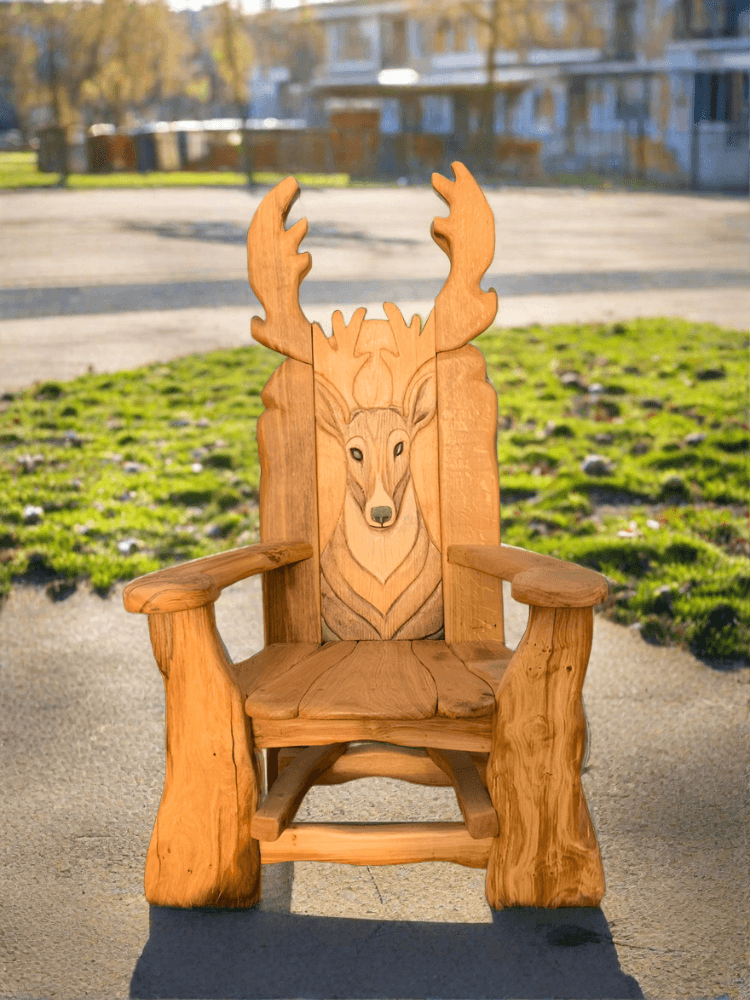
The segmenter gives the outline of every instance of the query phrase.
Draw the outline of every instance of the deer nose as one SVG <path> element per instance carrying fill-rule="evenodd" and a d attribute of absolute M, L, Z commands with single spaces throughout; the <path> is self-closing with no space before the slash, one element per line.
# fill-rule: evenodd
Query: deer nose
<path fill-rule="evenodd" d="M 372 519 L 378 522 L 381 526 L 392 518 L 392 508 L 388 506 L 376 506 L 371 509 L 371 515 Z"/>

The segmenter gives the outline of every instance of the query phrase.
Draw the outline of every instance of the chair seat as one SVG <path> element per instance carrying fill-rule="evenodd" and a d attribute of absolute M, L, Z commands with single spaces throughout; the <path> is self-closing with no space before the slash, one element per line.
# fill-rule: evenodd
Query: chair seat
<path fill-rule="evenodd" d="M 513 652 L 499 642 L 459 643 L 450 645 L 438 640 L 412 641 L 334 641 L 320 645 L 308 643 L 270 645 L 251 658 L 236 665 L 238 680 L 245 694 L 247 714 L 256 719 L 295 720 L 419 720 L 436 718 L 474 719 L 491 715 L 495 704 L 495 692 Z"/>

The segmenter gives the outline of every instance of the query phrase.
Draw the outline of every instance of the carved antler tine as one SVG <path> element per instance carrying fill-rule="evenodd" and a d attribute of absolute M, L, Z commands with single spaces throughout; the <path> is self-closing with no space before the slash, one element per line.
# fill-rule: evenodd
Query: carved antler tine
<path fill-rule="evenodd" d="M 248 230 L 248 274 L 250 285 L 266 311 L 266 320 L 254 315 L 250 327 L 254 339 L 272 349 L 308 364 L 312 364 L 312 329 L 299 304 L 299 289 L 302 281 L 312 266 L 311 254 L 298 252 L 299 245 L 307 232 L 307 219 L 302 219 L 287 230 L 284 225 L 290 209 L 299 196 L 300 190 L 296 179 L 290 176 L 278 184 L 264 197 L 255 214 Z"/>
<path fill-rule="evenodd" d="M 449 207 L 451 213 L 446 217 L 436 217 L 432 223 L 431 236 L 451 260 L 451 270 L 445 285 L 437 297 L 433 314 L 437 351 L 445 351 L 459 348 L 487 329 L 494 319 L 497 311 L 497 296 L 494 290 L 482 291 L 479 282 L 494 258 L 494 218 L 490 207 L 481 189 L 467 168 L 458 161 L 451 164 L 456 180 L 452 181 L 435 172 L 432 176 L 433 188 Z"/>

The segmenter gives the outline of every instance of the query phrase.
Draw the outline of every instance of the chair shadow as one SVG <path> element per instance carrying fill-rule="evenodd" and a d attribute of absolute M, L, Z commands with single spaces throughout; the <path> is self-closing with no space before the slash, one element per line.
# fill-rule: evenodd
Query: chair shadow
<path fill-rule="evenodd" d="M 407 998 L 518 998 L 643 998 L 637 981 L 622 972 L 605 916 L 599 908 L 536 909 L 518 908 L 493 913 L 492 923 L 478 924 L 364 920 L 290 914 L 288 905 L 267 909 L 265 904 L 250 910 L 180 909 L 150 907 L 150 935 L 133 973 L 130 995 L 135 998 L 267 998 Z"/>

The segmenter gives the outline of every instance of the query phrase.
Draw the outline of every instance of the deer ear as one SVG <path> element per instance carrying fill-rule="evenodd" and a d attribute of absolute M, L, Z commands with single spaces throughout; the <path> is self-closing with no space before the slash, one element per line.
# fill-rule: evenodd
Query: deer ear
<path fill-rule="evenodd" d="M 343 437 L 343 429 L 349 422 L 349 410 L 341 395 L 335 387 L 320 375 L 315 376 L 315 399 L 316 419 L 320 426 L 330 434 L 340 439 Z"/>
<path fill-rule="evenodd" d="M 435 414 L 437 405 L 435 364 L 434 359 L 430 359 L 420 367 L 410 381 L 404 396 L 404 415 L 411 425 L 413 434 L 420 430 L 430 422 Z"/>

